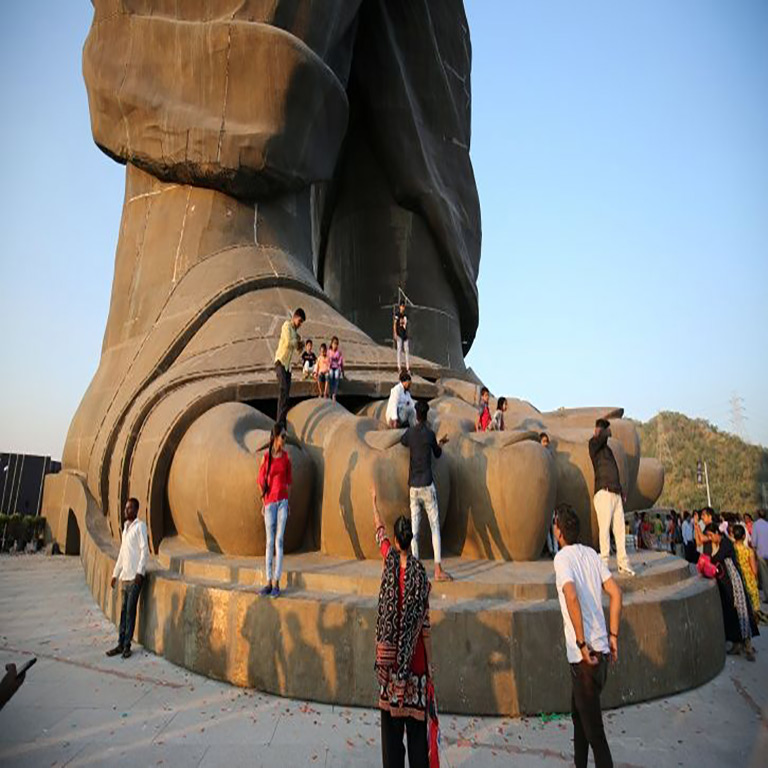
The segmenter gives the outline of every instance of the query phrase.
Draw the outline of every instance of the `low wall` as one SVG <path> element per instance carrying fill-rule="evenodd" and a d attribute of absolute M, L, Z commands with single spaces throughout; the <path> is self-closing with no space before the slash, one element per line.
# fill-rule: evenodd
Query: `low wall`
<path fill-rule="evenodd" d="M 376 693 L 373 669 L 376 598 L 372 596 L 291 590 L 278 600 L 260 598 L 254 587 L 185 578 L 152 562 L 140 604 L 137 639 L 146 648 L 199 674 L 279 695 L 346 705 L 375 706 Z M 459 601 L 433 600 L 431 613 L 436 674 L 441 710 L 461 714 L 517 715 L 570 710 L 570 677 L 565 655 L 560 609 L 556 600 L 506 601 L 479 598 Z M 706 683 L 722 669 L 724 662 L 722 615 L 715 584 L 693 576 L 675 584 L 627 593 L 622 617 L 619 661 L 612 670 L 603 698 L 604 707 L 613 707 L 673 694 Z M 77 478 L 65 473 L 51 478 L 62 487 L 46 489 L 46 499 L 53 504 L 58 497 L 85 506 L 76 514 L 81 532 L 80 555 L 91 592 L 113 623 L 118 619 L 118 595 L 108 586 L 117 553 L 103 517 Z"/>

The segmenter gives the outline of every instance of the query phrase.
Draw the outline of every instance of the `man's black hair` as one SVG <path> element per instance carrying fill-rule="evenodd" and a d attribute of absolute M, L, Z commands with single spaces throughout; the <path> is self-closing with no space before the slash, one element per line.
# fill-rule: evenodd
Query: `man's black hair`
<path fill-rule="evenodd" d="M 305 342 L 305 347 L 308 344 L 313 344 L 313 340 L 311 339 L 306 339 Z"/>
<path fill-rule="evenodd" d="M 503 396 L 498 398 L 497 403 L 497 410 L 501 410 L 506 403 L 507 401 L 506 397 L 503 397 Z"/>
<path fill-rule="evenodd" d="M 394 536 L 399 546 L 402 551 L 407 551 L 410 547 L 413 537 L 413 533 L 410 519 L 407 518 L 401 515 L 396 521 L 394 527 Z"/>
<path fill-rule="evenodd" d="M 294 311 L 293 316 L 295 317 L 299 317 L 303 323 L 306 321 L 306 314 L 304 310 L 304 309 L 299 307 Z"/>
<path fill-rule="evenodd" d="M 746 535 L 746 531 L 744 526 L 740 524 L 736 524 L 731 529 L 735 540 L 738 541 L 744 540 Z"/>
<path fill-rule="evenodd" d="M 595 421 L 595 426 L 601 429 L 606 429 L 610 427 L 610 422 L 604 418 L 600 418 Z"/>
<path fill-rule="evenodd" d="M 548 439 L 550 438 L 546 432 L 540 432 L 538 438 L 539 442 L 541 443 L 545 437 Z"/>
<path fill-rule="evenodd" d="M 415 405 L 415 410 L 417 419 L 420 423 L 426 421 L 429 409 L 429 405 L 427 401 L 423 400 L 418 400 Z"/>
<path fill-rule="evenodd" d="M 138 513 L 140 506 L 138 499 L 134 497 L 130 497 L 128 500 L 128 504 L 131 504 L 135 509 Z"/>
<path fill-rule="evenodd" d="M 557 525 L 568 545 L 577 543 L 580 532 L 580 521 L 578 516 L 574 509 L 569 505 L 565 503 L 561 503 L 556 508 L 555 512 Z"/>
<path fill-rule="evenodd" d="M 411 377 L 410 372 L 409 374 L 407 370 L 404 370 L 400 372 L 399 376 L 399 380 L 402 384 L 403 383 L 407 381 L 411 381 Z"/>
<path fill-rule="evenodd" d="M 719 534 L 721 533 L 717 525 L 713 522 L 706 525 L 704 531 L 706 533 L 712 533 Z"/>

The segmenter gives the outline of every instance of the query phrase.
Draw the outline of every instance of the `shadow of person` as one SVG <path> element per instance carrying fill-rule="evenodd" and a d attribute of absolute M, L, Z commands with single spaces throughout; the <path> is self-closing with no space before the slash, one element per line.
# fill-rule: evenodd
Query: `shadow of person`
<path fill-rule="evenodd" d="M 160 589 L 171 590 L 168 613 L 162 620 L 162 653 L 169 661 L 209 677 L 224 680 L 228 679 L 228 650 L 229 640 L 228 605 L 214 604 L 210 586 L 170 579 L 165 581 Z M 146 630 L 148 642 L 152 642 L 151 647 L 156 647 L 156 634 L 159 630 L 157 612 L 166 602 L 167 596 L 152 595 L 144 604 L 153 606 L 154 618 L 149 617 Z"/>
<path fill-rule="evenodd" d="M 360 543 L 359 536 L 356 524 L 351 492 L 352 486 L 352 476 L 357 465 L 359 457 L 358 451 L 354 450 L 350 455 L 349 459 L 342 482 L 339 495 L 339 507 L 344 525 L 346 530 L 356 558 L 359 560 L 366 559 Z"/>
<path fill-rule="evenodd" d="M 322 648 L 322 643 L 312 643 L 314 611 L 307 611 L 305 605 L 292 605 L 292 599 L 285 596 L 277 600 L 266 597 L 258 597 L 248 594 L 249 603 L 238 631 L 247 646 L 245 681 L 248 686 L 279 695 L 328 702 L 334 702 L 326 680 L 324 654 L 331 651 Z"/>
<path fill-rule="evenodd" d="M 198 509 L 197 513 L 198 521 L 202 530 L 207 551 L 223 554 L 221 548 L 218 542 L 207 526 L 204 517 Z"/>
<path fill-rule="evenodd" d="M 488 461 L 485 452 L 467 443 L 470 453 L 462 455 L 451 461 L 451 490 L 448 513 L 442 532 L 445 553 L 462 554 L 471 557 L 511 560 L 511 555 L 501 533 L 491 497 L 487 487 Z M 477 542 L 467 549 L 467 537 L 477 539 Z M 472 463 L 469 471 L 466 462 Z M 463 465 L 460 471 L 458 466 L 460 461 Z"/>

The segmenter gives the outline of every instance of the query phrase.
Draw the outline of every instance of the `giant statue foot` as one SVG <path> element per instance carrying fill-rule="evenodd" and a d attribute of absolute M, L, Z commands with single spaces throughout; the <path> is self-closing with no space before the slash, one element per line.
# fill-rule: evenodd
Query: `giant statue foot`
<path fill-rule="evenodd" d="M 308 315 L 301 334 L 318 342 L 339 336 L 346 363 L 338 406 L 313 401 L 315 384 L 295 377 L 289 427 L 297 476 L 286 546 L 358 558 L 373 557 L 368 490 L 377 486 L 387 519 L 408 511 L 406 452 L 376 418 L 377 404 L 397 381 L 397 364 L 391 341 L 393 300 L 408 296 L 414 395 L 433 401 L 433 425 L 452 438 L 436 467 L 446 549 L 468 557 L 533 560 L 541 551 L 553 504 L 570 500 L 583 516 L 587 535 L 597 539 L 586 444 L 595 416 L 615 416 L 613 443 L 632 507 L 657 498 L 663 477 L 658 466 L 641 462 L 636 431 L 614 408 L 542 413 L 525 403 L 513 400 L 504 435 L 475 435 L 472 430 L 478 383 L 463 363 L 477 329 L 480 213 L 470 158 L 470 44 L 462 4 L 419 1 L 233 4 L 225 0 L 196 4 L 94 0 L 94 23 L 83 51 L 93 138 L 110 157 L 126 164 L 126 187 L 109 314 L 99 367 L 72 421 L 63 456 L 63 467 L 85 479 L 92 503 L 102 510 L 115 541 L 119 536 L 121 511 L 128 496 L 137 496 L 156 552 L 164 537 L 177 533 L 193 546 L 228 554 L 258 554 L 264 547 L 254 473 L 275 409 L 277 387 L 273 363 L 281 325 L 299 305 Z M 539 429 L 551 432 L 554 450 L 546 452 L 535 439 Z"/>

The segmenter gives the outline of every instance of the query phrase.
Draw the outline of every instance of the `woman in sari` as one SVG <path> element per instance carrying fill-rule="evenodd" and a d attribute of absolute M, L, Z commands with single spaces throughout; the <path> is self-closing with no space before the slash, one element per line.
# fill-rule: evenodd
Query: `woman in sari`
<path fill-rule="evenodd" d="M 761 609 L 760 598 L 758 586 L 758 567 L 755 552 L 747 545 L 745 527 L 740 524 L 735 524 L 732 528 L 736 558 L 744 581 L 745 589 L 751 605 L 754 616 L 759 623 L 768 623 L 768 619 Z"/>
<path fill-rule="evenodd" d="M 748 661 L 756 661 L 751 637 L 758 635 L 757 625 L 744 586 L 733 543 L 720 530 L 715 522 L 706 525 L 705 535 L 712 544 L 712 562 L 719 567 L 717 581 L 722 606 L 726 639 L 732 645 L 727 651 L 727 655 L 740 655 L 743 651 Z"/>
<path fill-rule="evenodd" d="M 410 520 L 401 515 L 394 525 L 394 547 L 388 538 L 376 505 L 376 495 L 374 490 L 372 496 L 376 539 L 384 561 L 378 605 L 375 666 L 379 687 L 378 705 L 381 712 L 382 755 L 384 768 L 401 768 L 405 765 L 404 730 L 407 737 L 409 767 L 414 768 L 428 768 L 428 757 L 426 711 L 427 685 L 431 675 L 431 645 L 428 601 L 430 585 L 426 572 L 420 561 L 412 556 L 410 547 L 413 536 Z"/>

